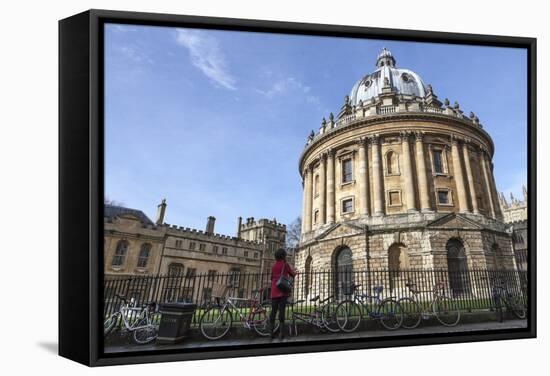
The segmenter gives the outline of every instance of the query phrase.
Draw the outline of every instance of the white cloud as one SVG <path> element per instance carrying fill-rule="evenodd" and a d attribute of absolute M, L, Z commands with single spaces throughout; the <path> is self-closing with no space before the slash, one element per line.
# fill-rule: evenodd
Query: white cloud
<path fill-rule="evenodd" d="M 317 104 L 319 103 L 319 98 L 315 96 L 310 94 L 311 88 L 298 80 L 292 77 L 288 77 L 288 78 L 275 82 L 271 87 L 265 90 L 255 89 L 255 91 L 265 96 L 270 99 L 278 95 L 283 95 L 295 93 L 299 93 L 307 102 Z"/>
<path fill-rule="evenodd" d="M 203 74 L 212 80 L 216 84 L 230 90 L 236 90 L 235 84 L 236 80 L 227 70 L 227 65 L 225 57 L 222 52 L 216 39 L 198 30 L 178 29 L 176 35 L 176 40 L 178 44 L 188 49 L 191 57 L 191 61 L 194 66 L 201 70 Z"/>
<path fill-rule="evenodd" d="M 122 55 L 126 58 L 131 60 L 137 63 L 141 63 L 146 62 L 150 64 L 154 64 L 154 61 L 150 58 L 142 51 L 138 48 L 133 46 L 124 46 L 117 48 L 121 55 Z"/>

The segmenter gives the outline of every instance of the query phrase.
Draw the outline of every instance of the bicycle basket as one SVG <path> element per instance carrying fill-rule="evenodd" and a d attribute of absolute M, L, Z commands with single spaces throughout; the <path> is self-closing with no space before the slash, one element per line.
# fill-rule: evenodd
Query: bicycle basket
<path fill-rule="evenodd" d="M 210 295 L 214 298 L 224 298 L 228 291 L 228 286 L 224 284 L 218 283 L 214 283 L 212 290 L 212 295 Z"/>

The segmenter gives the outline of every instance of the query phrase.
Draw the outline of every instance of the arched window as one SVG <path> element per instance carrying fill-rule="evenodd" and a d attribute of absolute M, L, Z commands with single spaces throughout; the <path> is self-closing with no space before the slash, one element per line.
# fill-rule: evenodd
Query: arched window
<path fill-rule="evenodd" d="M 122 266 L 124 263 L 128 248 L 128 242 L 124 240 L 120 240 L 117 244 L 114 256 L 113 257 L 111 265 L 117 267 Z"/>
<path fill-rule="evenodd" d="M 409 260 L 406 246 L 401 243 L 394 243 L 389 247 L 388 252 L 388 263 L 390 282 L 390 290 L 394 290 L 397 286 L 402 275 L 404 270 L 409 268 Z"/>
<path fill-rule="evenodd" d="M 349 292 L 350 287 L 353 282 L 353 273 L 352 254 L 351 250 L 347 246 L 342 248 L 338 249 L 334 259 L 335 283 L 335 293 L 338 298 L 342 298 L 345 293 Z"/>
<path fill-rule="evenodd" d="M 183 264 L 179 263 L 170 263 L 168 267 L 168 275 L 172 277 L 182 276 L 183 274 L 184 268 Z"/>
<path fill-rule="evenodd" d="M 470 292 L 470 286 L 467 260 L 464 247 L 462 241 L 456 238 L 452 238 L 447 243 L 446 247 L 447 253 L 448 273 L 450 286 L 453 296 L 456 296 L 466 294 Z"/>
<path fill-rule="evenodd" d="M 305 285 L 304 288 L 305 296 L 308 296 L 310 292 L 311 282 L 312 281 L 311 274 L 311 269 L 312 257 L 308 256 L 305 263 L 305 267 L 304 271 L 305 277 L 305 282 L 304 280 Z"/>
<path fill-rule="evenodd" d="M 137 262 L 137 267 L 140 268 L 146 268 L 147 266 L 150 253 L 152 247 L 150 243 L 146 243 L 142 244 Z"/>
<path fill-rule="evenodd" d="M 399 166 L 398 155 L 394 151 L 390 150 L 386 153 L 386 171 L 387 175 L 394 175 L 399 174 Z"/>

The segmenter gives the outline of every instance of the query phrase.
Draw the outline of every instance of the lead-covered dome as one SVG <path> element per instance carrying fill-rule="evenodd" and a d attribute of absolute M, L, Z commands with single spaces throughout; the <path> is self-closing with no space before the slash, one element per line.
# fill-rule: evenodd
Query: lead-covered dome
<path fill-rule="evenodd" d="M 424 98 L 427 94 L 426 86 L 419 75 L 412 71 L 407 69 L 399 69 L 395 67 L 396 61 L 389 50 L 384 48 L 377 57 L 376 64 L 377 69 L 372 73 L 365 76 L 354 85 L 349 96 L 351 106 L 358 105 L 360 101 L 367 102 L 383 93 L 382 89 L 386 87 L 386 90 L 391 89 L 391 92 L 415 98 Z"/>

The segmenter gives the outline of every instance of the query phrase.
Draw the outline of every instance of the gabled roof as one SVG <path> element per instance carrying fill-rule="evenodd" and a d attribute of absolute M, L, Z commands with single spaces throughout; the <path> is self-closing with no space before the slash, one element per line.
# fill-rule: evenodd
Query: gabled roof
<path fill-rule="evenodd" d="M 320 239 L 330 238 L 332 234 L 332 236 L 336 235 L 337 237 L 343 235 L 356 235 L 365 232 L 365 228 L 351 223 L 341 222 L 333 225 L 327 229 L 322 233 L 315 237 L 316 240 L 322 240 Z"/>
<path fill-rule="evenodd" d="M 128 214 L 134 216 L 138 218 L 142 224 L 147 225 L 154 225 L 154 223 L 140 210 L 128 208 L 124 207 L 105 204 L 104 207 L 104 218 L 107 218 L 112 221 L 115 217 L 119 217 Z"/>
<path fill-rule="evenodd" d="M 443 216 L 427 224 L 427 228 L 453 228 L 476 229 L 481 229 L 484 227 L 479 224 L 471 220 L 460 214 L 454 212 Z"/>

